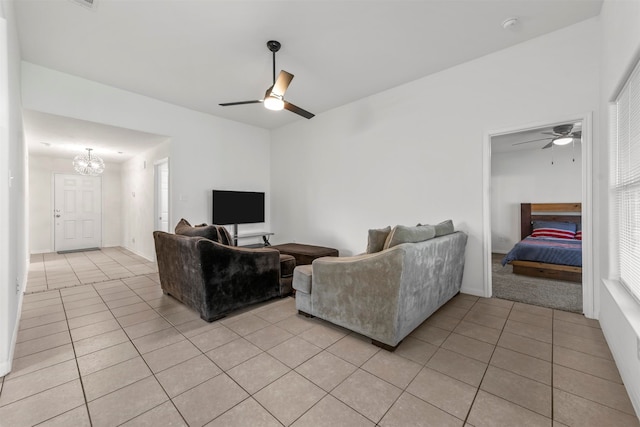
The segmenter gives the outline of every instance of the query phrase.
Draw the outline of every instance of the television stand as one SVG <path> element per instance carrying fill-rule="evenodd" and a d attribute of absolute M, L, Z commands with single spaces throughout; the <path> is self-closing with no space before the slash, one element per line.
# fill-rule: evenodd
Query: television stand
<path fill-rule="evenodd" d="M 234 225 L 234 232 L 233 236 L 234 246 L 238 246 L 238 240 L 241 239 L 250 238 L 261 237 L 264 243 L 263 247 L 264 246 L 271 246 L 269 239 L 270 235 L 271 236 L 275 234 L 272 232 L 257 232 L 239 235 L 237 229 L 237 225 Z"/>

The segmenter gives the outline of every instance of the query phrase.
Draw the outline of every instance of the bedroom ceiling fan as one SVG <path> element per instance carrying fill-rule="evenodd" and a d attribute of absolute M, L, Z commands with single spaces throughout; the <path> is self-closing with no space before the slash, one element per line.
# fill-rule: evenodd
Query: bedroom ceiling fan
<path fill-rule="evenodd" d="M 288 110 L 310 120 L 315 115 L 285 100 L 284 95 L 294 76 L 286 71 L 281 70 L 276 80 L 276 53 L 281 49 L 281 43 L 272 39 L 266 43 L 268 48 L 272 52 L 273 58 L 273 85 L 269 87 L 266 91 L 263 99 L 257 100 L 244 101 L 218 104 L 221 106 L 229 106 L 249 104 L 259 103 L 263 103 L 264 107 L 268 109 L 278 111 L 284 109 Z"/>
<path fill-rule="evenodd" d="M 551 147 L 554 145 L 566 145 L 575 141 L 576 140 L 581 141 L 581 126 L 580 122 L 575 124 L 564 124 L 555 126 L 552 132 L 542 132 L 542 134 L 551 135 L 550 137 L 541 138 L 512 144 L 513 146 L 535 142 L 539 141 L 550 140 L 549 143 L 542 147 L 543 150 Z"/>

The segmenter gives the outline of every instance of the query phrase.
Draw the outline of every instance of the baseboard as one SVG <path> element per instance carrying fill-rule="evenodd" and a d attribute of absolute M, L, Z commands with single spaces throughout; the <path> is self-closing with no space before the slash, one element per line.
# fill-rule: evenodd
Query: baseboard
<path fill-rule="evenodd" d="M 119 246 L 131 252 L 136 255 L 141 257 L 150 262 L 157 262 L 155 261 L 157 260 L 148 258 L 146 255 L 139 252 L 131 248 L 123 246 Z"/>
<path fill-rule="evenodd" d="M 472 288 L 466 288 L 463 286 L 460 290 L 460 292 L 466 294 L 480 297 L 484 298 L 485 297 L 482 289 Z"/>
<path fill-rule="evenodd" d="M 640 414 L 640 356 L 638 352 L 640 345 L 640 305 L 619 282 L 611 280 L 604 280 L 601 289 L 601 297 L 600 324 L 619 371 L 636 414 Z"/>
<path fill-rule="evenodd" d="M 34 255 L 36 254 L 40 254 L 51 253 L 55 251 L 51 249 L 45 249 L 43 250 L 32 250 L 31 249 L 30 254 Z"/>
<path fill-rule="evenodd" d="M 11 339 L 10 345 L 8 351 L 8 359 L 0 362 L 0 377 L 3 377 L 11 371 L 13 359 L 19 328 L 21 316 L 23 302 L 24 292 L 24 285 L 21 290 L 18 302 L 18 309 L 16 315 L 16 320 L 14 328 Z"/>

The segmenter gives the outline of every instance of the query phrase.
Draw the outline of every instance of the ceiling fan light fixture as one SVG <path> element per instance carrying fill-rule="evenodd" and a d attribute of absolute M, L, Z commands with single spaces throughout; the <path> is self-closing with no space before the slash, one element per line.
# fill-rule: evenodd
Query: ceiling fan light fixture
<path fill-rule="evenodd" d="M 279 111 L 284 109 L 284 101 L 281 99 L 272 95 L 264 99 L 263 103 L 265 108 L 275 111 Z"/>
<path fill-rule="evenodd" d="M 573 137 L 567 136 L 562 136 L 564 137 L 560 137 L 553 140 L 553 144 L 558 145 L 566 145 L 572 142 L 573 141 Z"/>

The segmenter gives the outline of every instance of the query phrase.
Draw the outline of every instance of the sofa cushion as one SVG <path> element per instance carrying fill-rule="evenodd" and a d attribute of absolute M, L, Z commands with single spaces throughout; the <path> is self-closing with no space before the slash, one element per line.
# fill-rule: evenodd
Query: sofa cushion
<path fill-rule="evenodd" d="M 396 225 L 391 231 L 385 242 L 384 249 L 387 249 L 403 243 L 415 243 L 425 241 L 434 238 L 436 234 L 435 226 L 425 225 L 412 227 L 408 226 Z"/>
<path fill-rule="evenodd" d="M 312 265 L 304 265 L 298 266 L 294 269 L 293 282 L 293 287 L 296 291 L 305 293 L 310 295 L 312 287 Z"/>
<path fill-rule="evenodd" d="M 281 278 L 290 277 L 293 275 L 294 270 L 296 266 L 296 262 L 294 257 L 290 255 L 284 254 L 280 254 L 280 274 Z"/>
<path fill-rule="evenodd" d="M 226 227 L 218 225 L 219 242 L 221 243 L 229 246 L 233 246 L 234 245 L 234 241 L 230 233 L 227 229 Z"/>
<path fill-rule="evenodd" d="M 455 230 L 454 231 L 454 226 L 452 220 L 449 219 L 441 222 L 435 225 L 436 237 L 437 237 L 453 233 Z"/>
<path fill-rule="evenodd" d="M 435 237 L 438 237 L 453 233 L 455 230 L 454 231 L 454 226 L 452 220 L 449 219 L 441 222 L 435 225 L 436 234 Z M 422 226 L 424 225 L 419 223 L 417 226 Z"/>
<path fill-rule="evenodd" d="M 391 226 L 386 227 L 381 229 L 372 229 L 368 230 L 368 242 L 366 252 L 369 253 L 373 253 L 380 252 L 383 248 L 385 243 L 388 236 L 391 231 Z"/>
<path fill-rule="evenodd" d="M 181 219 L 179 223 L 175 226 L 175 234 L 193 237 L 203 237 L 216 242 L 220 241 L 217 227 L 213 225 L 206 225 L 192 226 L 186 219 Z"/>

